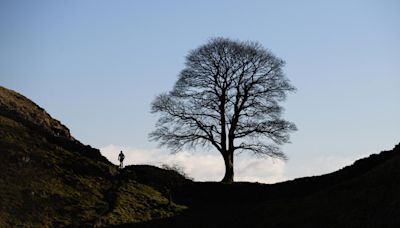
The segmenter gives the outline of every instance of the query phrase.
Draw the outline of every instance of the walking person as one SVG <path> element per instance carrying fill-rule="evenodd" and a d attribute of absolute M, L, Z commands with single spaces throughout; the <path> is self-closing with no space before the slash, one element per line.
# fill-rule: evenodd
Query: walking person
<path fill-rule="evenodd" d="M 122 151 L 121 151 L 118 157 L 118 159 L 120 162 L 119 169 L 122 169 L 123 167 L 123 161 L 125 157 L 125 156 Z"/>

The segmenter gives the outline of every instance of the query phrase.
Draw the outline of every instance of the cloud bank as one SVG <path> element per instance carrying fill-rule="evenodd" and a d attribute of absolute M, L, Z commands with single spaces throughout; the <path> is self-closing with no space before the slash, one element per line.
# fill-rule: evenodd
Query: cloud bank
<path fill-rule="evenodd" d="M 266 159 L 254 157 L 244 154 L 235 157 L 235 181 L 242 181 L 266 183 L 273 183 L 280 182 L 299 177 L 319 175 L 332 172 L 351 164 L 359 158 L 367 156 L 369 154 L 343 156 L 337 155 L 323 155 L 314 157 L 306 161 L 296 161 L 292 160 L 288 163 L 278 160 Z M 220 181 L 223 177 L 225 169 L 223 160 L 221 155 L 215 151 L 211 152 L 192 152 L 184 151 L 176 154 L 172 154 L 165 150 L 157 149 L 139 149 L 126 146 L 108 145 L 100 149 L 101 153 L 114 164 L 119 164 L 117 158 L 121 149 L 125 155 L 124 165 L 148 164 L 160 167 L 163 165 L 176 166 L 180 167 L 190 177 L 197 181 Z"/>
<path fill-rule="evenodd" d="M 119 164 L 117 158 L 120 150 L 122 150 L 125 155 L 124 165 L 148 164 L 160 167 L 164 164 L 172 166 L 177 165 L 182 168 L 187 175 L 197 181 L 220 181 L 224 174 L 224 163 L 222 157 L 217 152 L 212 153 L 208 152 L 200 153 L 193 153 L 185 151 L 175 154 L 171 154 L 167 151 L 163 151 L 158 149 L 152 149 L 148 150 L 142 149 L 137 149 L 124 146 L 109 145 L 100 149 L 101 153 L 114 164 Z M 240 155 L 235 157 L 235 181 L 247 181 L 265 183 L 273 183 L 283 181 L 287 179 L 284 175 L 285 164 L 281 161 L 268 159 L 262 159 L 254 157 L 250 157 L 245 155 Z"/>

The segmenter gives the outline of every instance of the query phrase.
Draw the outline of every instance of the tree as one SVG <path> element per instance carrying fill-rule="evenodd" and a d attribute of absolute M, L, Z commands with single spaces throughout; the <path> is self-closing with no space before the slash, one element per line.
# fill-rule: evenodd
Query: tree
<path fill-rule="evenodd" d="M 159 141 L 160 145 L 168 147 L 175 153 L 186 147 L 191 148 L 198 146 L 211 146 L 217 149 L 223 157 L 226 169 L 222 182 L 234 182 L 234 153 L 242 151 L 248 151 L 256 155 L 285 159 L 285 154 L 279 149 L 279 145 L 289 142 L 289 133 L 296 130 L 296 125 L 281 118 L 283 109 L 278 103 L 285 100 L 287 93 L 295 90 L 283 73 L 282 69 L 285 63 L 270 52 L 257 42 L 243 42 L 222 38 L 214 38 L 207 43 L 190 52 L 186 59 L 185 67 L 181 72 L 171 92 L 158 95 L 152 104 L 152 112 L 161 114 L 156 125 L 156 130 L 149 134 L 151 140 Z"/>

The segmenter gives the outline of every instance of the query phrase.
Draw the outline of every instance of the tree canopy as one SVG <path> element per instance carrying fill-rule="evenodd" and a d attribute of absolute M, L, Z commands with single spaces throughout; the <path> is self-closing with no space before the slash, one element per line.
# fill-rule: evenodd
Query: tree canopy
<path fill-rule="evenodd" d="M 152 112 L 161 114 L 156 125 L 156 130 L 150 134 L 150 138 L 159 142 L 161 146 L 169 147 L 173 152 L 177 152 L 186 147 L 191 148 L 198 146 L 212 146 L 220 152 L 225 162 L 226 171 L 222 182 L 233 182 L 233 162 L 234 154 L 239 151 L 247 151 L 257 155 L 282 159 L 286 159 L 285 154 L 280 150 L 279 145 L 289 142 L 289 133 L 296 130 L 296 125 L 282 118 L 283 107 L 278 103 L 285 100 L 287 93 L 295 90 L 283 72 L 285 62 L 274 55 L 257 42 L 242 42 L 224 38 L 214 38 L 207 43 L 191 51 L 186 58 L 185 68 L 181 72 L 171 92 L 158 95 L 152 104 Z"/>

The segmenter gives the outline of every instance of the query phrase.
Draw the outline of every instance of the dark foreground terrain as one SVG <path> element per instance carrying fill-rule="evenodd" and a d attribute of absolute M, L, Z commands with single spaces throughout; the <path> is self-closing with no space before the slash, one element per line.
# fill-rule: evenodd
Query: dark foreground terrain
<path fill-rule="evenodd" d="M 98 150 L 84 145 L 72 137 L 68 129 L 58 121 L 53 119 L 40 107 L 16 92 L 0 87 L 0 227 L 63 227 L 108 227 L 112 226 L 123 227 L 400 227 L 400 144 L 393 149 L 357 161 L 352 165 L 330 174 L 314 177 L 308 177 L 271 185 L 252 183 L 242 183 L 226 184 L 211 182 L 192 182 L 173 170 L 166 170 L 151 166 L 129 166 L 121 171 L 102 156 Z"/>

